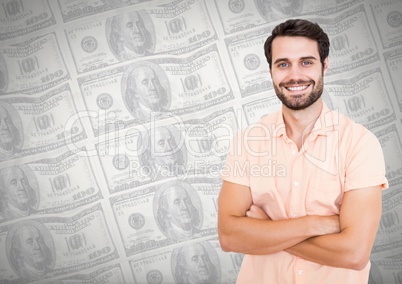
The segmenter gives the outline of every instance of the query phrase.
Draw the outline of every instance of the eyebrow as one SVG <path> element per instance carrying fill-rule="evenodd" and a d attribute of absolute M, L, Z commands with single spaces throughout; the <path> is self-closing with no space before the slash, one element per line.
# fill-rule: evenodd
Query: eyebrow
<path fill-rule="evenodd" d="M 301 57 L 300 60 L 304 60 L 308 59 L 317 60 L 317 58 L 313 56 L 304 56 L 306 57 Z M 277 58 L 279 59 L 275 60 L 274 64 L 279 63 L 277 62 L 288 61 L 290 60 L 287 58 Z"/>

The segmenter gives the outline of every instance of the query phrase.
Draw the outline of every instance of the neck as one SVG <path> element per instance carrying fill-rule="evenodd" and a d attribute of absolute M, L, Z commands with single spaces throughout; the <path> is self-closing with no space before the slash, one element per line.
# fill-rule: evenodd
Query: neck
<path fill-rule="evenodd" d="M 313 128 L 315 123 L 320 115 L 323 107 L 322 99 L 320 97 L 317 101 L 307 108 L 302 110 L 292 110 L 283 105 L 282 108 L 283 119 L 286 127 L 286 133 L 288 137 L 294 141 L 299 149 L 300 149 L 303 143 Z"/>

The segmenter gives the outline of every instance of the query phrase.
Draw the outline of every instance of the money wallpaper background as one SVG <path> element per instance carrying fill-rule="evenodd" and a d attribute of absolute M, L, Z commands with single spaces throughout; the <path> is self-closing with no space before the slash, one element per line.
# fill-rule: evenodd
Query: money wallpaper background
<path fill-rule="evenodd" d="M 383 192 L 383 214 L 371 258 L 370 283 L 402 284 L 402 0 L 185 0 L 181 1 L 99 0 L 0 0 L 0 283 L 189 283 L 202 276 L 204 283 L 234 283 L 242 260 L 242 254 L 222 252 L 217 237 L 217 199 L 221 184 L 219 172 L 234 133 L 256 121 L 263 115 L 276 111 L 280 105 L 274 92 L 263 50 L 263 43 L 275 25 L 289 18 L 305 18 L 319 23 L 331 39 L 329 69 L 325 77 L 324 100 L 330 108 L 338 110 L 369 129 L 378 137 L 384 151 L 389 189 Z M 198 275 L 188 259 L 206 266 L 202 275 Z M 268 170 L 274 175 L 279 170 L 273 163 Z"/>

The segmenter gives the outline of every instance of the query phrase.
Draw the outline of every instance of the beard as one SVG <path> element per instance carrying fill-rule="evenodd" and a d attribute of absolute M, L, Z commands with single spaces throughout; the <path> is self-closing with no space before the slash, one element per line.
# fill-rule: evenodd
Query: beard
<path fill-rule="evenodd" d="M 323 75 L 318 78 L 317 84 L 314 80 L 304 81 L 296 81 L 300 84 L 304 84 L 308 83 L 312 85 L 313 89 L 307 97 L 303 99 L 298 97 L 290 99 L 284 94 L 281 90 L 285 89 L 285 86 L 297 83 L 293 80 L 284 83 L 280 83 L 279 86 L 275 84 L 274 85 L 275 92 L 280 101 L 288 108 L 292 110 L 300 110 L 305 109 L 310 106 L 318 100 L 321 96 L 323 92 Z M 304 94 L 299 97 L 306 95 Z"/>

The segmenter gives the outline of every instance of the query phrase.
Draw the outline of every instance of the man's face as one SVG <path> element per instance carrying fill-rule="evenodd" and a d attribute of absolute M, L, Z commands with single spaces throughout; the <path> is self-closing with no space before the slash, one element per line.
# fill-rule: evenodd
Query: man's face
<path fill-rule="evenodd" d="M 153 149 L 152 150 L 152 155 L 156 164 L 159 165 L 172 167 L 176 161 L 176 144 L 174 139 L 171 133 L 168 129 L 161 127 L 163 128 L 156 128 L 154 131 L 154 140 L 152 144 Z"/>
<path fill-rule="evenodd" d="M 146 42 L 145 33 L 145 27 L 143 22 L 141 18 L 138 13 L 132 12 L 134 13 L 125 14 L 122 16 L 121 23 L 122 36 L 125 44 L 128 48 L 135 52 L 140 53 L 140 54 L 144 52 L 144 46 Z"/>
<path fill-rule="evenodd" d="M 152 110 L 158 109 L 160 106 L 161 97 L 159 91 L 160 84 L 158 78 L 155 73 L 151 68 L 147 67 L 144 67 L 137 69 L 133 72 L 131 77 L 135 82 L 136 90 L 135 90 L 139 100 L 140 104 L 144 105 Z"/>
<path fill-rule="evenodd" d="M 311 105 L 320 98 L 323 91 L 323 76 L 327 69 L 328 63 L 328 59 L 324 60 L 325 65 L 323 70 L 319 55 L 317 42 L 313 40 L 303 37 L 295 37 L 281 36 L 274 39 L 272 45 L 272 60 L 271 75 L 276 93 L 278 97 L 287 108 L 294 110 L 305 109 Z"/>
<path fill-rule="evenodd" d="M 205 249 L 201 245 L 197 244 L 193 246 L 186 250 L 186 257 L 185 255 L 187 267 L 188 280 L 192 283 L 207 283 L 211 275 L 210 266 L 210 260 L 208 255 Z"/>
<path fill-rule="evenodd" d="M 19 235 L 21 247 L 21 254 L 25 262 L 34 267 L 38 269 L 43 269 L 45 261 L 44 249 L 45 245 L 44 246 L 44 241 L 40 233 L 35 227 L 31 226 L 26 226 L 28 227 L 23 228 Z"/>
<path fill-rule="evenodd" d="M 191 225 L 192 217 L 191 211 L 190 209 L 192 205 L 191 200 L 187 193 L 183 188 L 179 187 L 171 187 L 166 190 L 167 203 L 169 204 L 169 212 L 170 218 L 172 223 L 181 228 L 185 229 L 189 229 L 193 226 Z"/>
<path fill-rule="evenodd" d="M 29 205 L 30 200 L 28 190 L 27 191 L 28 186 L 27 181 L 22 171 L 18 168 L 12 168 L 8 174 L 4 178 L 5 192 L 8 199 L 8 203 L 22 210 L 26 210 Z"/>
<path fill-rule="evenodd" d="M 14 136 L 12 130 L 11 123 L 12 125 L 11 119 L 6 109 L 2 107 L 0 107 L 0 146 L 3 148 L 8 148 L 11 144 L 13 140 Z"/>

